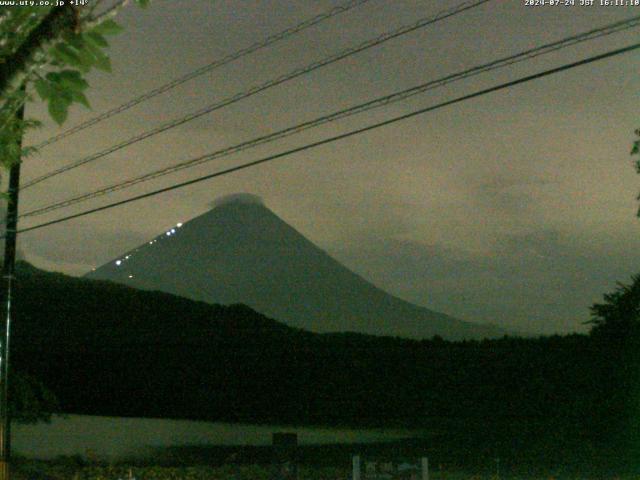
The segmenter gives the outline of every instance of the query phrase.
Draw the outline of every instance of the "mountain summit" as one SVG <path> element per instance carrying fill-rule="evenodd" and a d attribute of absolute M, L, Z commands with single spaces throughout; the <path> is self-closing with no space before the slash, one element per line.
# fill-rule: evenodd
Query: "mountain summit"
<path fill-rule="evenodd" d="M 462 321 L 404 301 L 383 291 L 339 263 L 272 212 L 255 196 L 240 193 L 215 202 L 213 208 L 204 214 L 169 230 L 87 274 L 87 278 L 109 280 L 145 290 L 158 290 L 205 302 L 226 304 L 243 303 L 264 314 L 293 326 L 317 332 L 334 332 L 347 331 L 414 338 L 427 338 L 437 334 L 447 339 L 478 338 L 502 335 L 503 331 L 493 327 Z"/>

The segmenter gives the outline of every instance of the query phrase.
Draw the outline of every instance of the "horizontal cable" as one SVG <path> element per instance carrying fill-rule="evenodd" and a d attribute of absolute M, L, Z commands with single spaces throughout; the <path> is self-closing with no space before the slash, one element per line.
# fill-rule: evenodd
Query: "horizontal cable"
<path fill-rule="evenodd" d="M 36 145 L 35 149 L 41 149 L 123 112 L 141 103 L 157 96 L 202 75 L 289 37 L 321 22 L 366 3 L 371 0 L 353 0 L 341 5 L 337 6 L 326 12 L 313 17 L 244 48 L 223 57 L 145 93 L 136 97 L 121 105 L 77 125 Z"/>
<path fill-rule="evenodd" d="M 640 26 L 640 15 L 632 18 L 575 35 L 567 38 L 531 49 L 431 81 L 354 106 L 263 136 L 167 167 L 121 182 L 57 202 L 36 208 L 21 215 L 20 218 L 40 215 L 108 194 L 188 168 L 195 166 L 287 137 L 318 126 L 404 100 L 433 89 L 483 73 L 515 64 L 580 43 L 636 27 Z"/>
<path fill-rule="evenodd" d="M 274 87 L 312 72 L 318 69 L 393 39 L 479 6 L 492 0 L 477 0 L 470 2 L 465 2 L 453 8 L 439 13 L 434 16 L 423 18 L 414 23 L 386 33 L 313 63 L 280 76 L 184 116 L 137 135 L 101 151 L 73 162 L 27 182 L 21 188 L 22 190 L 101 158 L 146 139 L 191 121 Z"/>
<path fill-rule="evenodd" d="M 431 106 L 414 111 L 380 122 L 363 127 L 338 135 L 265 157 L 190 180 L 98 207 L 26 228 L 19 229 L 17 233 L 23 233 L 50 226 L 140 200 L 145 198 L 149 198 L 166 192 L 186 187 L 191 185 L 246 169 L 337 141 L 344 139 L 404 120 L 468 100 L 561 72 L 584 65 L 640 49 L 640 42 L 632 45 L 564 65 L 531 75 L 523 77 Z M 5 238 L 4 234 L 0 238 Z"/>

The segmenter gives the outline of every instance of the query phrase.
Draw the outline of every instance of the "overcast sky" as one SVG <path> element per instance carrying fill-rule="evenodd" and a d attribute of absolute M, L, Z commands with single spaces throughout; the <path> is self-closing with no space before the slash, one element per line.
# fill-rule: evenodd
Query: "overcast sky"
<path fill-rule="evenodd" d="M 139 202 L 22 235 L 18 243 L 28 259 L 39 267 L 80 275 L 172 226 L 203 213 L 217 196 L 244 191 L 261 196 L 269 208 L 330 254 L 375 284 L 407 300 L 465 319 L 492 323 L 533 332 L 585 331 L 590 305 L 640 269 L 640 230 L 636 214 L 639 183 L 629 155 L 634 129 L 638 127 L 639 53 L 631 53 L 485 96 L 261 166 Z M 522 0 L 495 0 L 480 7 L 336 63 L 24 191 L 20 208 L 24 211 L 277 130 L 347 106 L 640 13 L 640 7 L 525 6 Z M 149 9 L 127 8 L 118 18 L 127 30 L 112 41 L 113 74 L 98 73 L 90 75 L 92 112 L 75 107 L 64 127 L 69 127 L 187 72 L 339 4 L 331 0 L 156 0 Z M 200 78 L 46 149 L 24 163 L 23 182 L 147 129 L 367 39 L 459 3 L 452 0 L 372 0 L 367 4 Z M 442 88 L 393 106 L 360 115 L 273 144 L 209 163 L 62 211 L 22 221 L 24 227 L 261 157 L 531 73 L 637 42 L 637 29 L 587 43 Z M 28 106 L 28 116 L 45 120 L 45 127 L 27 136 L 30 145 L 61 131 L 48 119 L 42 104 Z"/>

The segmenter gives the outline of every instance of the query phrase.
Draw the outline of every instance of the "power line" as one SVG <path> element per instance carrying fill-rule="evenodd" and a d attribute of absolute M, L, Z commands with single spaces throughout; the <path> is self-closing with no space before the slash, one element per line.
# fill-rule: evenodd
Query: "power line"
<path fill-rule="evenodd" d="M 271 88 L 312 72 L 320 68 L 381 44 L 392 39 L 396 38 L 481 5 L 492 0 L 475 0 L 464 2 L 453 8 L 441 12 L 433 16 L 423 18 L 414 23 L 384 34 L 325 58 L 258 85 L 177 119 L 135 136 L 99 152 L 66 165 L 25 183 L 22 187 L 23 190 L 43 181 L 91 162 L 141 141 L 220 109 Z"/>
<path fill-rule="evenodd" d="M 53 225 L 143 199 L 181 188 L 207 180 L 276 160 L 287 156 L 347 138 L 404 120 L 448 106 L 544 77 L 584 65 L 632 51 L 640 48 L 640 42 L 632 45 L 561 66 L 501 84 L 418 110 L 341 134 L 265 157 L 203 176 L 109 204 L 19 230 L 17 233 L 23 233 Z M 3 234 L 0 238 L 4 238 Z"/>
<path fill-rule="evenodd" d="M 621 21 L 540 46 L 472 68 L 434 80 L 360 104 L 263 136 L 167 167 L 121 182 L 110 185 L 97 190 L 36 208 L 21 215 L 21 218 L 40 215 L 117 191 L 188 168 L 284 138 L 318 126 L 400 101 L 439 87 L 483 73 L 524 61 L 574 45 L 632 28 L 640 25 L 640 15 L 632 18 Z"/>
<path fill-rule="evenodd" d="M 371 0 L 352 0 L 344 4 L 337 6 L 325 12 L 279 32 L 238 51 L 229 54 L 224 57 L 190 72 L 167 83 L 134 98 L 123 104 L 75 126 L 38 144 L 35 148 L 39 149 L 52 144 L 125 111 L 141 103 L 157 96 L 191 80 L 243 57 L 267 47 L 326 20 L 366 3 Z M 111 9 L 116 8 L 117 3 L 101 15 L 101 17 L 110 13 Z"/>

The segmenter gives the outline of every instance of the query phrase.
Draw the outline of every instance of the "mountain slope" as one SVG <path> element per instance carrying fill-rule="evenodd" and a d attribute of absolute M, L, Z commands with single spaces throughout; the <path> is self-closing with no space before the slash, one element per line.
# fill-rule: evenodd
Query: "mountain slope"
<path fill-rule="evenodd" d="M 451 339 L 498 336 L 505 333 L 496 328 L 465 322 L 406 302 L 381 290 L 340 264 L 261 204 L 237 199 L 219 205 L 206 213 L 164 234 L 87 274 L 87 278 L 108 280 L 147 290 L 158 290 L 205 302 L 227 304 L 244 303 L 266 315 L 285 322 L 289 325 L 317 332 L 353 331 L 370 334 L 422 338 L 438 335 Z"/>
<path fill-rule="evenodd" d="M 148 292 L 105 281 L 92 281 L 41 271 L 23 263 L 18 264 L 11 352 L 12 367 L 37 377 L 58 396 L 64 413 L 238 421 L 254 423 L 385 425 L 417 425 L 434 418 L 486 419 L 523 417 L 557 418 L 572 415 L 591 416 L 608 392 L 599 388 L 611 376 L 607 354 L 600 354 L 589 337 L 581 336 L 532 339 L 503 338 L 495 340 L 451 343 L 438 339 L 419 341 L 350 333 L 316 334 L 288 327 L 241 305 L 225 306 L 207 304 L 160 292 Z M 467 422 L 459 430 L 466 436 Z"/>
<path fill-rule="evenodd" d="M 161 292 L 148 292 L 105 281 L 93 281 L 46 272 L 18 263 L 10 357 L 12 368 L 35 376 L 57 395 L 63 413 L 120 416 L 175 418 L 280 425 L 295 432 L 297 426 L 337 425 L 410 428 L 428 435 L 425 442 L 411 444 L 417 454 L 442 459 L 454 454 L 458 465 L 497 457 L 520 459 L 530 472 L 549 460 L 563 466 L 568 457 L 582 468 L 595 459 L 623 459 L 626 439 L 633 420 L 627 407 L 635 401 L 627 376 L 633 366 L 621 360 L 619 342 L 606 346 L 599 339 L 578 335 L 523 339 L 506 337 L 489 341 L 449 342 L 437 339 L 419 341 L 348 333 L 314 334 L 282 325 L 240 305 L 226 307 L 193 301 Z M 629 465 L 638 458 L 635 450 L 629 449 Z M 348 463 L 351 449 L 343 457 Z M 325 460 L 324 452 L 315 458 Z"/>

